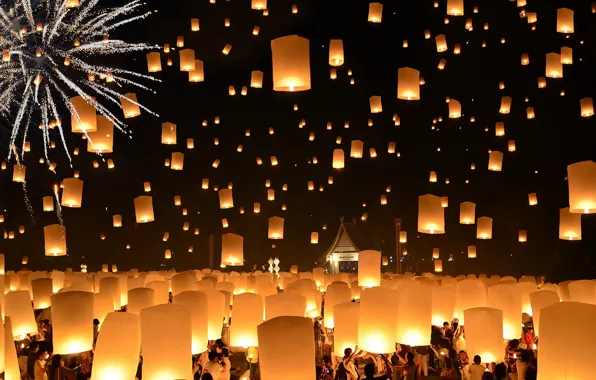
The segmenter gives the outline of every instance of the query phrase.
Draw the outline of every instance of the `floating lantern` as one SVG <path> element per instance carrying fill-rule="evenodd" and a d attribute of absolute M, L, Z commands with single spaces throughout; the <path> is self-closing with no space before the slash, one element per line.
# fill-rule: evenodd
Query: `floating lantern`
<path fill-rule="evenodd" d="M 254 88 L 262 88 L 263 76 L 263 72 L 261 71 L 252 71 L 251 74 L 251 82 L 250 86 Z"/>
<path fill-rule="evenodd" d="M 122 216 L 117 214 L 115 215 L 113 215 L 113 227 L 117 228 L 122 227 Z"/>
<path fill-rule="evenodd" d="M 447 3 L 447 14 L 453 16 L 462 16 L 464 13 L 464 1 L 462 0 L 448 0 Z"/>
<path fill-rule="evenodd" d="M 519 230 L 518 239 L 518 241 L 523 243 L 527 242 L 527 230 Z"/>
<path fill-rule="evenodd" d="M 364 142 L 359 140 L 354 140 L 351 142 L 351 146 L 350 157 L 355 158 L 362 158 L 363 154 L 363 152 Z"/>
<path fill-rule="evenodd" d="M 228 189 L 222 189 L 218 191 L 220 207 L 222 209 L 226 209 L 233 208 L 234 206 L 232 190 Z"/>
<path fill-rule="evenodd" d="M 472 202 L 469 202 L 465 201 L 467 202 L 462 202 L 460 205 L 460 224 L 474 224 L 475 222 L 475 208 L 476 204 Z"/>
<path fill-rule="evenodd" d="M 477 223 L 477 239 L 492 239 L 492 229 L 493 219 L 489 217 L 479 217 Z"/>
<path fill-rule="evenodd" d="M 503 153 L 502 153 L 498 151 L 491 151 L 489 154 L 489 160 L 488 169 L 492 171 L 501 171 L 502 167 Z"/>
<path fill-rule="evenodd" d="M 440 253 L 439 248 L 433 248 L 432 258 L 435 259 L 439 259 L 439 255 Z"/>
<path fill-rule="evenodd" d="M 268 238 L 271 239 L 283 239 L 284 231 L 284 219 L 280 217 L 272 217 L 270 218 L 269 219 L 269 225 Z"/>
<path fill-rule="evenodd" d="M 343 302 L 335 305 L 332 310 L 334 316 L 333 320 L 334 324 L 331 328 L 334 328 L 334 355 L 337 356 L 343 357 L 345 348 L 350 348 L 354 351 L 356 346 L 358 345 L 358 329 L 360 309 L 360 304 L 349 302 Z M 328 311 L 326 302 L 325 317 L 325 324 L 327 321 L 327 315 Z"/>
<path fill-rule="evenodd" d="M 536 193 L 530 193 L 528 196 L 529 201 L 529 205 L 532 206 L 536 205 L 538 203 L 537 198 L 537 197 Z"/>
<path fill-rule="evenodd" d="M 562 33 L 574 33 L 574 11 L 566 8 L 559 8 L 557 11 L 557 32 Z"/>
<path fill-rule="evenodd" d="M 369 352 L 379 353 L 391 353 L 395 351 L 395 339 L 397 331 L 397 312 L 398 298 L 396 292 L 387 288 L 381 287 L 375 287 L 362 290 L 360 297 L 360 314 L 358 322 L 358 347 Z"/>
<path fill-rule="evenodd" d="M 564 64 L 572 64 L 573 62 L 573 52 L 572 48 L 568 47 L 561 47 L 561 63 Z"/>
<path fill-rule="evenodd" d="M 369 6 L 368 21 L 374 23 L 379 23 L 383 20 L 382 19 L 383 4 L 375 2 L 369 4 Z"/>
<path fill-rule="evenodd" d="M 234 317 L 233 322 L 230 328 L 230 346 L 237 347 L 254 347 L 259 346 L 257 335 L 257 326 L 263 322 L 264 310 L 263 296 L 252 293 L 244 293 L 234 297 Z"/>
<path fill-rule="evenodd" d="M 113 153 L 113 123 L 104 116 L 102 115 L 97 115 L 96 130 L 92 132 L 88 132 L 87 151 L 94 153 Z"/>
<path fill-rule="evenodd" d="M 418 214 L 418 232 L 432 234 L 441 234 L 445 233 L 444 208 L 441 207 L 441 197 L 428 194 L 426 195 L 419 196 L 418 207 L 419 207 Z"/>
<path fill-rule="evenodd" d="M 243 237 L 232 233 L 228 233 L 223 235 L 222 236 L 222 241 L 221 262 L 223 265 L 230 266 L 244 266 L 243 249 Z"/>
<path fill-rule="evenodd" d="M 184 47 L 184 36 L 177 36 L 176 46 L 180 48 Z"/>
<path fill-rule="evenodd" d="M 437 181 L 437 175 L 435 171 L 431 171 L 429 177 L 429 182 L 434 183 L 438 182 Z"/>
<path fill-rule="evenodd" d="M 189 82 L 195 82 L 193 83 L 203 82 L 204 80 L 204 65 L 203 61 L 199 59 L 195 59 L 195 62 L 194 69 L 189 71 Z"/>
<path fill-rule="evenodd" d="M 442 34 L 435 36 L 436 46 L 437 52 L 443 52 L 447 50 L 448 49 L 446 40 L 446 36 Z"/>
<path fill-rule="evenodd" d="M 22 183 L 26 182 L 25 181 L 26 170 L 26 166 L 22 164 L 15 164 L 13 168 L 13 182 Z"/>
<path fill-rule="evenodd" d="M 509 140 L 508 143 L 508 151 L 510 152 L 514 152 L 516 151 L 516 147 L 515 140 Z"/>
<path fill-rule="evenodd" d="M 135 93 L 128 93 L 120 97 L 121 104 L 124 114 L 124 118 L 132 118 L 140 115 L 140 108 L 138 102 L 137 97 Z"/>
<path fill-rule="evenodd" d="M 398 327 L 395 340 L 399 343 L 411 346 L 423 346 L 429 342 L 431 332 L 428 327 L 431 323 L 432 319 L 432 295 L 429 288 L 420 284 L 408 284 L 404 290 L 398 293 L 399 297 L 397 312 Z"/>
<path fill-rule="evenodd" d="M 559 296 L 555 291 L 539 290 L 541 291 L 536 291 L 529 294 L 529 298 L 531 303 L 532 315 L 534 331 L 535 331 L 535 336 L 540 336 L 540 326 L 541 312 L 544 308 L 560 302 Z"/>
<path fill-rule="evenodd" d="M 561 55 L 556 53 L 547 53 L 546 56 L 546 71 L 545 76 L 549 78 L 563 78 L 563 68 L 561 60 Z"/>
<path fill-rule="evenodd" d="M 461 117 L 461 106 L 460 102 L 454 99 L 451 99 L 449 103 L 449 118 L 457 118 Z"/>
<path fill-rule="evenodd" d="M 441 273 L 443 271 L 442 260 L 438 259 L 436 260 L 434 260 L 434 271 L 437 273 Z"/>
<path fill-rule="evenodd" d="M 192 337 L 191 314 L 190 310 L 183 306 L 174 304 L 156 305 L 142 310 L 140 315 L 141 329 L 141 343 L 143 355 L 143 371 L 148 380 L 175 379 L 187 379 L 192 378 L 191 368 L 188 364 L 187 355 L 191 353 L 192 343 Z"/>
<path fill-rule="evenodd" d="M 476 246 L 468 246 L 467 249 L 467 254 L 468 258 L 473 259 L 474 259 L 477 257 L 477 253 Z"/>
<path fill-rule="evenodd" d="M 343 42 L 341 39 L 331 39 L 329 49 L 329 64 L 336 67 L 343 65 L 344 61 L 344 57 Z"/>
<path fill-rule="evenodd" d="M 158 72 L 162 70 L 160 52 L 152 52 L 147 54 L 147 58 L 148 70 L 150 72 Z"/>
<path fill-rule="evenodd" d="M 51 196 L 47 196 L 43 197 L 43 211 L 46 212 L 50 212 L 54 211 L 54 198 Z"/>
<path fill-rule="evenodd" d="M 187 72 L 195 70 L 195 51 L 192 49 L 183 49 L 179 51 L 180 61 L 180 71 L 185 71 Z"/>
<path fill-rule="evenodd" d="M 171 170 L 183 170 L 184 156 L 184 154 L 179 152 L 172 152 L 171 161 Z"/>
<path fill-rule="evenodd" d="M 311 88 L 310 71 L 309 44 L 309 40 L 295 35 L 288 36 L 277 38 L 271 41 L 271 45 L 273 66 L 273 91 L 288 91 L 292 92 L 309 90 Z"/>
<path fill-rule="evenodd" d="M 13 335 L 16 339 L 14 340 L 22 340 L 28 334 L 34 335 L 38 333 L 37 325 L 31 304 L 31 296 L 29 290 L 21 290 L 19 291 L 12 291 L 5 294 L 4 305 L 5 310 L 4 314 L 12 319 L 13 327 Z"/>
<path fill-rule="evenodd" d="M 259 10 L 263 10 L 267 8 L 267 0 L 252 0 L 251 3 L 251 9 Z"/>
<path fill-rule="evenodd" d="M 45 253 L 46 256 L 65 256 L 67 252 L 66 243 L 66 227 L 56 224 L 44 227 Z"/>
<path fill-rule="evenodd" d="M 398 69 L 398 88 L 397 92 L 398 96 L 398 99 L 411 100 L 420 100 L 420 75 L 419 71 L 409 67 L 406 67 Z"/>
<path fill-rule="evenodd" d="M 140 196 L 136 198 L 135 197 L 134 201 L 136 221 L 138 223 L 146 223 L 154 221 L 154 216 L 152 200 L 152 196 Z"/>
<path fill-rule="evenodd" d="M 70 99 L 71 104 L 73 108 L 71 112 L 71 132 L 76 133 L 95 132 L 97 129 L 97 119 L 95 107 L 87 101 L 92 101 L 92 98 L 86 100 L 82 96 L 77 96 Z"/>
<path fill-rule="evenodd" d="M 593 102 L 592 98 L 587 97 L 589 98 L 583 98 L 580 100 L 581 114 L 582 117 L 590 117 L 594 115 L 594 109 Z"/>
<path fill-rule="evenodd" d="M 107 315 L 101 329 L 101 335 L 98 337 L 93 360 L 93 378 L 99 380 L 126 380 L 134 377 L 137 371 L 138 363 L 138 354 L 140 349 L 141 341 L 140 321 L 138 315 L 134 315 L 127 313 L 120 313 L 112 312 Z"/>
<path fill-rule="evenodd" d="M 370 108 L 370 112 L 373 113 L 378 113 L 382 112 L 382 108 L 381 97 L 379 96 L 373 96 L 369 98 Z"/>
<path fill-rule="evenodd" d="M 93 293 L 80 291 L 68 291 L 51 296 L 54 354 L 66 355 L 79 353 L 91 350 L 93 347 L 93 324 L 90 322 L 94 319 L 93 311 L 94 297 Z"/>
<path fill-rule="evenodd" d="M 333 152 L 333 158 L 332 165 L 334 169 L 343 169 L 344 167 L 344 151 L 341 149 L 335 149 Z"/>
<path fill-rule="evenodd" d="M 319 236 L 318 232 L 312 232 L 311 234 L 311 238 L 310 240 L 311 244 L 318 244 Z"/>
<path fill-rule="evenodd" d="M 567 171 L 568 175 L 569 197 L 569 212 L 574 213 L 578 213 L 591 214 L 596 213 L 596 163 L 592 161 L 581 161 L 568 166 Z"/>
<path fill-rule="evenodd" d="M 569 208 L 561 208 L 560 211 L 559 236 L 559 239 L 566 240 L 581 240 L 581 214 L 571 213 Z"/>
<path fill-rule="evenodd" d="M 177 143 L 176 129 L 176 125 L 172 123 L 166 122 L 162 124 L 162 130 L 161 143 L 164 144 L 169 145 L 173 145 Z"/>
<path fill-rule="evenodd" d="M 521 65 L 526 66 L 524 65 L 528 65 L 530 62 L 529 54 L 527 53 L 523 53 L 521 57 Z"/>
<path fill-rule="evenodd" d="M 482 359 L 482 361 L 488 363 L 495 362 L 502 356 L 503 344 L 503 312 L 497 309 L 485 307 L 467 309 L 464 311 L 466 324 L 466 336 L 467 350 L 475 355 L 479 355 Z"/>
<path fill-rule="evenodd" d="M 369 288 L 381 285 L 380 284 L 381 274 L 381 252 L 370 250 L 360 251 L 358 255 L 358 282 L 359 286 Z"/>
<path fill-rule="evenodd" d="M 503 96 L 501 99 L 501 104 L 500 108 L 499 113 L 504 114 L 509 114 L 510 112 L 512 100 L 512 98 L 507 96 Z"/>

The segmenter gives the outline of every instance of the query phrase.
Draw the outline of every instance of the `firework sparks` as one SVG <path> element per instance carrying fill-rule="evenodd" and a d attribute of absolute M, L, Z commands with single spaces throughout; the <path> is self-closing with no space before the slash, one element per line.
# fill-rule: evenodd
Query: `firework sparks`
<path fill-rule="evenodd" d="M 24 148 L 19 159 L 17 140 L 22 138 L 24 147 L 31 122 L 42 130 L 45 160 L 49 163 L 47 147 L 50 143 L 50 129 L 58 128 L 62 143 L 70 160 L 60 120 L 60 110 L 67 110 L 78 123 L 81 119 L 67 94 L 79 96 L 94 107 L 99 114 L 104 116 L 118 128 L 126 133 L 126 124 L 111 111 L 104 102 L 122 107 L 120 99 L 124 99 L 155 115 L 152 111 L 128 97 L 118 89 L 126 85 L 153 92 L 150 88 L 138 82 L 144 80 L 159 81 L 153 77 L 122 69 L 93 63 L 94 58 L 152 49 L 157 47 L 142 43 L 130 43 L 108 37 L 109 33 L 124 25 L 147 17 L 151 12 L 139 13 L 139 8 L 144 5 L 139 1 L 133 1 L 117 8 L 102 8 L 97 6 L 99 0 L 0 0 L 0 116 L 10 121 L 12 129 L 10 136 L 9 160 L 14 155 L 18 163 L 23 156 Z"/>

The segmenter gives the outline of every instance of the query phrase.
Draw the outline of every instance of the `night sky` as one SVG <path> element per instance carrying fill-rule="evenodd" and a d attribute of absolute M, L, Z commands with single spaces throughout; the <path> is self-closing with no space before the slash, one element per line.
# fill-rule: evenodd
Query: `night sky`
<path fill-rule="evenodd" d="M 40 270 L 88 267 L 91 272 L 104 264 L 117 264 L 119 269 L 205 268 L 209 263 L 209 235 L 215 237 L 215 267 L 219 265 L 221 233 L 233 232 L 244 236 L 245 271 L 275 255 L 280 258 L 282 271 L 296 263 L 302 271 L 311 269 L 333 241 L 342 215 L 347 222 L 356 217 L 378 246 L 386 257 L 395 254 L 394 218 L 401 218 L 408 235 L 406 267 L 421 272 L 432 270 L 432 250 L 439 247 L 445 274 L 478 273 L 509 275 L 546 275 L 552 280 L 592 277 L 596 266 L 596 216 L 582 215 L 583 241 L 573 242 L 558 240 L 559 208 L 568 207 L 567 164 L 596 159 L 596 119 L 580 117 L 580 98 L 593 97 L 596 74 L 596 14 L 592 13 L 590 1 L 529 0 L 524 9 L 507 0 L 465 2 L 465 17 L 450 17 L 447 25 L 445 1 L 414 0 L 384 1 L 382 24 L 367 23 L 369 1 L 312 0 L 268 1 L 269 16 L 250 8 L 250 0 L 187 1 L 148 1 L 148 9 L 159 10 L 144 21 L 129 24 L 113 37 L 175 47 L 177 35 L 185 36 L 185 48 L 191 48 L 204 63 L 205 82 L 189 83 L 187 73 L 179 70 L 178 50 L 161 54 L 163 71 L 155 74 L 162 82 L 153 86 L 157 94 L 134 90 L 140 102 L 161 116 L 145 113 L 127 121 L 133 139 L 115 131 L 114 153 L 103 155 L 116 163 L 112 170 L 95 154 L 86 152 L 87 142 L 77 134 L 67 133 L 68 149 L 81 148 L 71 170 L 55 129 L 51 136 L 58 146 L 49 153 L 58 166 L 55 174 L 36 161 L 44 155 L 40 130 L 30 133 L 31 152 L 26 154 L 28 196 L 34 211 L 32 218 L 26 207 L 22 185 L 12 182 L 12 161 L 0 175 L 0 203 L 6 221 L 0 228 L 17 234 L 15 240 L 0 240 L 0 251 L 6 255 L 8 269 L 21 269 L 21 256 L 29 256 L 28 269 Z M 272 91 L 271 39 L 294 34 L 310 39 L 311 91 L 290 93 Z M 72 175 L 78 169 L 84 184 L 82 209 L 63 208 L 69 256 L 53 258 L 44 257 L 43 226 L 57 223 L 56 212 L 42 212 L 42 196 L 52 195 L 52 185 Z M 445 234 L 434 236 L 416 233 L 419 194 L 449 196 Z M 426 83 L 421 87 L 421 101 L 397 100 L 397 69 L 408 66 L 419 70 Z M 538 89 L 537 78 L 545 75 L 545 55 L 566 46 L 573 48 L 573 65 L 564 65 L 564 79 L 547 79 L 547 88 Z M 476 225 L 459 225 L 459 204 L 464 201 L 476 202 L 476 215 L 493 217 L 493 240 L 476 240 Z M 136 225 L 133 199 L 143 193 L 143 181 L 151 183 L 156 222 Z M 328 57 L 330 39 L 343 39 L 345 64 L 337 68 L 337 79 L 331 81 Z M 556 33 L 556 14 L 560 6 L 575 10 L 575 34 Z M 133 53 L 119 58 L 118 65 L 147 74 L 146 53 Z M 273 215 L 285 218 L 284 240 L 267 239 L 268 218 Z M 226 187 L 233 182 L 234 208 L 221 211 L 215 186 Z M 161 145 L 161 125 L 164 121 L 176 124 L 178 145 Z M 504 152 L 502 173 L 487 170 L 490 149 Z M 184 152 L 184 171 L 174 171 L 163 165 L 173 152 Z M 462 118 L 449 119 L 446 96 L 461 101 Z M 349 158 L 351 140 L 364 140 L 364 158 Z M 333 149 L 345 149 L 345 169 L 332 169 Z M 252 70 L 264 71 L 263 89 L 249 88 Z M 9 129 L 3 121 L 0 154 L 6 161 Z M 369 97 L 382 96 L 383 113 L 370 113 Z M 449 50 L 437 54 L 434 36 L 445 33 Z M 501 96 L 513 97 L 511 114 L 499 114 Z M 519 14 L 523 11 L 537 12 L 538 22 L 531 25 Z M 467 259 L 466 246 L 477 245 L 478 259 Z M 495 137 L 495 122 L 505 122 L 505 136 Z M 112 215 L 123 215 L 123 228 L 112 228 Z M 276 201 L 267 201 L 266 179 L 275 191 Z M 200 32 L 190 32 L 190 18 L 200 19 Z M 518 230 L 528 229 L 528 243 L 518 243 Z M 528 206 L 528 193 L 537 193 L 538 205 Z M 310 244 L 310 232 L 320 232 L 319 244 Z M 395 142 L 398 155 L 386 153 L 389 142 Z M 70 130 L 70 114 L 62 108 L 66 129 Z M 521 54 L 529 53 L 530 65 L 521 66 Z M 536 118 L 528 120 L 525 108 L 534 107 Z M 507 141 L 515 140 L 516 152 L 507 152 Z M 209 178 L 210 190 L 201 190 L 201 179 Z M 186 149 L 186 138 L 194 138 L 195 150 Z M 438 174 L 438 183 L 429 183 L 430 170 Z M 261 203 L 261 214 L 253 214 L 253 202 Z M 473 19 L 473 32 L 464 28 L 467 18 Z M 441 57 L 447 61 L 444 71 L 436 69 Z M 233 45 L 229 56 L 221 53 L 226 44 Z M 172 249 L 172 260 L 164 260 L 164 250 Z M 182 197 L 182 207 L 173 206 L 176 195 Z M 455 44 L 461 44 L 461 55 L 452 54 Z M 395 126 L 391 116 L 398 113 L 401 125 Z M 367 151 L 375 147 L 378 156 L 371 159 Z M 388 205 L 380 205 L 381 194 L 387 195 Z M 229 86 L 235 86 L 236 96 L 227 95 Z M 241 86 L 248 86 L 248 96 L 240 95 Z M 270 156 L 275 156 L 280 164 L 271 167 Z M 217 170 L 211 166 L 215 158 L 222 161 Z M 315 191 L 308 191 L 307 181 L 315 182 Z M 251 34 L 255 25 L 261 27 L 258 37 Z M 190 231 L 182 231 L 183 222 L 190 222 Z M 161 241 L 165 230 L 171 235 L 167 242 Z M 16 233 L 20 224 L 25 226 L 25 234 Z M 222 218 L 228 219 L 229 228 L 222 228 Z M 173 66 L 166 66 L 166 58 L 173 58 Z M 100 161 L 100 168 L 93 168 L 92 160 Z M 230 18 L 231 27 L 224 27 L 224 19 Z M 424 39 L 427 28 L 433 37 Z M 118 4 L 104 0 L 99 5 Z M 366 211 L 368 220 L 359 220 Z"/>

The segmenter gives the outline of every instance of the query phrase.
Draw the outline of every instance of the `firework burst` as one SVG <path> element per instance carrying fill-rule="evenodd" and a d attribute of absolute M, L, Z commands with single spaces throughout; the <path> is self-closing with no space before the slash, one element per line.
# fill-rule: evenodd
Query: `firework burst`
<path fill-rule="evenodd" d="M 153 91 L 139 82 L 144 80 L 157 81 L 155 78 L 132 71 L 93 63 L 100 56 L 109 56 L 138 51 L 150 50 L 156 47 L 143 43 L 129 43 L 121 40 L 109 38 L 109 34 L 123 25 L 147 17 L 151 12 L 140 13 L 141 1 L 133 1 L 117 8 L 100 8 L 97 0 L 0 0 L 0 117 L 9 121 L 11 128 L 8 158 L 14 156 L 19 161 L 19 152 L 24 153 L 24 147 L 30 125 L 38 126 L 43 132 L 44 154 L 48 163 L 49 129 L 57 128 L 68 156 L 68 152 L 60 119 L 60 111 L 67 110 L 78 123 L 81 119 L 69 96 L 79 96 L 96 109 L 97 113 L 104 116 L 122 131 L 127 132 L 125 123 L 106 105 L 111 103 L 122 109 L 121 98 L 126 100 L 153 114 L 152 112 L 119 90 L 123 85 Z"/>

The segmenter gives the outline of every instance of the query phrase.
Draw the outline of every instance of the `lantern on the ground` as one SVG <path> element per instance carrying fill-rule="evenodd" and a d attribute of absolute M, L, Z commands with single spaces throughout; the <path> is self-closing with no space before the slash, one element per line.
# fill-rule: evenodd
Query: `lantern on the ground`
<path fill-rule="evenodd" d="M 31 281 L 31 292 L 33 300 L 34 309 L 45 309 L 51 306 L 51 302 L 50 298 L 53 293 L 53 282 L 51 278 L 38 278 Z"/>
<path fill-rule="evenodd" d="M 79 353 L 91 350 L 93 347 L 93 311 L 94 297 L 93 293 L 80 291 L 68 291 L 51 296 L 54 354 L 66 355 Z"/>
<path fill-rule="evenodd" d="M 369 352 L 380 353 L 390 353 L 395 351 L 395 340 L 397 329 L 397 315 L 398 297 L 396 292 L 390 289 L 382 287 L 375 287 L 362 290 L 360 296 L 360 316 L 358 322 L 358 347 Z"/>
<path fill-rule="evenodd" d="M 541 291 L 536 291 L 529 294 L 530 304 L 531 302 L 533 324 L 535 336 L 540 336 L 540 325 L 541 315 L 542 309 L 549 306 L 560 302 L 559 296 L 556 292 L 552 291 L 544 290 L 539 290 Z"/>
<path fill-rule="evenodd" d="M 380 284 L 381 276 L 381 252 L 370 250 L 360 251 L 358 255 L 358 285 L 369 288 L 381 285 Z"/>
<path fill-rule="evenodd" d="M 127 380 L 133 378 L 137 372 L 139 351 L 141 343 L 140 320 L 138 315 L 134 315 L 127 313 L 122 313 L 110 312 L 102 324 L 101 333 L 98 337 L 93 360 L 93 378 L 97 380 Z"/>
<path fill-rule="evenodd" d="M 230 328 L 230 346 L 239 347 L 254 347 L 259 345 L 257 338 L 257 326 L 263 322 L 264 311 L 263 296 L 252 293 L 244 293 L 234 297 L 234 317 L 233 322 Z"/>
<path fill-rule="evenodd" d="M 343 357 L 345 348 L 350 348 L 354 351 L 356 346 L 358 345 L 358 329 L 360 309 L 360 305 L 352 302 L 337 303 L 333 308 L 334 320 L 334 355 L 337 356 Z M 327 319 L 327 308 L 325 311 L 325 322 Z"/>
<path fill-rule="evenodd" d="M 173 304 L 180 305 L 188 309 L 191 314 L 191 324 L 192 342 L 191 351 L 193 355 L 203 352 L 208 341 L 207 335 L 208 329 L 207 297 L 203 292 L 197 291 L 185 291 L 175 295 L 173 298 Z"/>
<path fill-rule="evenodd" d="M 503 314 L 503 331 L 502 329 L 503 338 L 508 340 L 517 338 L 521 335 L 522 313 L 522 301 L 521 296 L 516 289 L 516 285 L 510 284 L 499 284 L 488 288 L 487 302 L 489 307 L 502 310 Z"/>
<path fill-rule="evenodd" d="M 472 355 L 480 355 L 482 362 L 488 363 L 495 362 L 502 357 L 503 343 L 503 311 L 497 309 L 486 307 L 468 309 L 464 311 L 465 317 L 467 351 Z"/>

